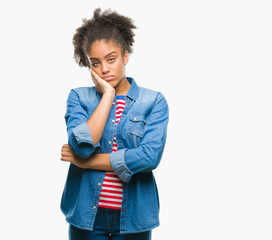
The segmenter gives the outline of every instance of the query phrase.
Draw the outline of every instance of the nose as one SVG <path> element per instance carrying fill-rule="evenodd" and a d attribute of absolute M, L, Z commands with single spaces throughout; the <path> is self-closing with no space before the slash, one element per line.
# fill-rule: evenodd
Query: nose
<path fill-rule="evenodd" d="M 101 63 L 101 65 L 102 69 L 101 69 L 103 74 L 105 74 L 109 72 L 109 69 L 107 63 Z"/>

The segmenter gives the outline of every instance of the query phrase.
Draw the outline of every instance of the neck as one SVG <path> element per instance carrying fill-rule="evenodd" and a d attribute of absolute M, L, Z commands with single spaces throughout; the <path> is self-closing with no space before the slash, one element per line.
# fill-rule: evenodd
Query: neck
<path fill-rule="evenodd" d="M 126 95 L 129 90 L 130 86 L 130 84 L 126 77 L 124 76 L 123 78 L 115 89 L 116 91 L 116 93 L 117 97 L 119 95 Z"/>

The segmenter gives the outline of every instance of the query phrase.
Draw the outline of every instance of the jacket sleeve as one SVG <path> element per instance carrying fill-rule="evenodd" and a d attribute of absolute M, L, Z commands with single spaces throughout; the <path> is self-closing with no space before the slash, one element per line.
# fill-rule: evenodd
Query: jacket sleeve
<path fill-rule="evenodd" d="M 67 104 L 67 110 L 65 116 L 66 123 L 67 127 L 68 137 L 68 143 L 71 148 L 75 154 L 82 158 L 87 158 L 92 155 L 97 148 L 100 148 L 100 143 L 94 146 L 91 133 L 86 123 L 89 118 L 87 113 L 85 109 L 81 105 L 79 97 L 75 90 L 71 90 L 71 91 L 68 97 Z"/>
<path fill-rule="evenodd" d="M 110 155 L 110 161 L 113 169 L 119 177 L 123 182 L 129 182 L 132 176 L 137 173 L 151 171 L 157 167 L 161 159 L 163 152 L 166 140 L 168 119 L 169 117 L 168 106 L 166 101 L 162 94 L 158 94 L 155 102 L 151 112 L 147 118 L 141 143 L 139 147 L 134 149 L 122 149 L 116 152 L 112 152 Z"/>

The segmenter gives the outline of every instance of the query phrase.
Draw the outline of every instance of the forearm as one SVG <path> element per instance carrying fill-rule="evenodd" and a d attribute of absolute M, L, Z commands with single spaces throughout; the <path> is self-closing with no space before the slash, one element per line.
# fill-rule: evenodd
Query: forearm
<path fill-rule="evenodd" d="M 151 147 L 147 145 L 145 146 L 140 146 L 139 148 L 129 149 L 122 149 L 118 151 L 110 153 L 110 160 L 113 171 L 116 173 L 123 182 L 129 182 L 133 174 L 148 172 L 153 170 L 159 165 L 163 152 L 165 144 L 165 139 L 162 139 L 162 142 L 156 147 Z"/>
<path fill-rule="evenodd" d="M 113 171 L 110 161 L 110 154 L 94 154 L 90 157 L 86 159 L 83 159 L 74 154 L 71 148 L 70 148 L 68 144 L 64 144 L 61 151 L 61 160 L 64 161 L 69 162 L 81 168 L 88 169 L 92 169 L 104 171 Z"/>
<path fill-rule="evenodd" d="M 88 167 L 86 168 L 90 169 L 106 171 L 113 171 L 110 161 L 110 159 L 109 154 L 95 154 L 91 156 L 89 160 L 88 158 Z"/>
<path fill-rule="evenodd" d="M 168 107 L 167 103 L 165 99 L 161 94 L 157 98 L 152 110 L 148 117 L 146 118 L 144 127 L 144 131 L 142 135 L 141 141 L 139 145 L 132 148 L 124 148 L 110 154 L 110 159 L 112 167 L 114 171 L 119 177 L 123 182 L 129 182 L 131 178 L 134 174 L 146 172 L 151 171 L 157 167 L 161 160 L 164 148 L 166 141 L 167 132 L 168 116 Z"/>
<path fill-rule="evenodd" d="M 108 117 L 110 111 L 112 106 L 113 100 L 114 102 L 115 93 L 116 92 L 113 91 L 103 94 L 100 102 L 90 118 L 88 119 L 87 124 L 92 136 L 93 142 L 96 145 L 100 140 L 106 124 Z"/>

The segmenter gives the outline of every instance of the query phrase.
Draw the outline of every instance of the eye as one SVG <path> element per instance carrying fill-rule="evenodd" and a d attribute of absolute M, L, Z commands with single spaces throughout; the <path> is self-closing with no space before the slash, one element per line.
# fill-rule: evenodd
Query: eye
<path fill-rule="evenodd" d="M 97 67 L 99 64 L 99 62 L 96 62 L 92 63 L 93 68 L 94 67 Z"/>
<path fill-rule="evenodd" d="M 108 61 L 111 63 L 113 63 L 115 60 L 115 58 L 110 58 Z"/>

